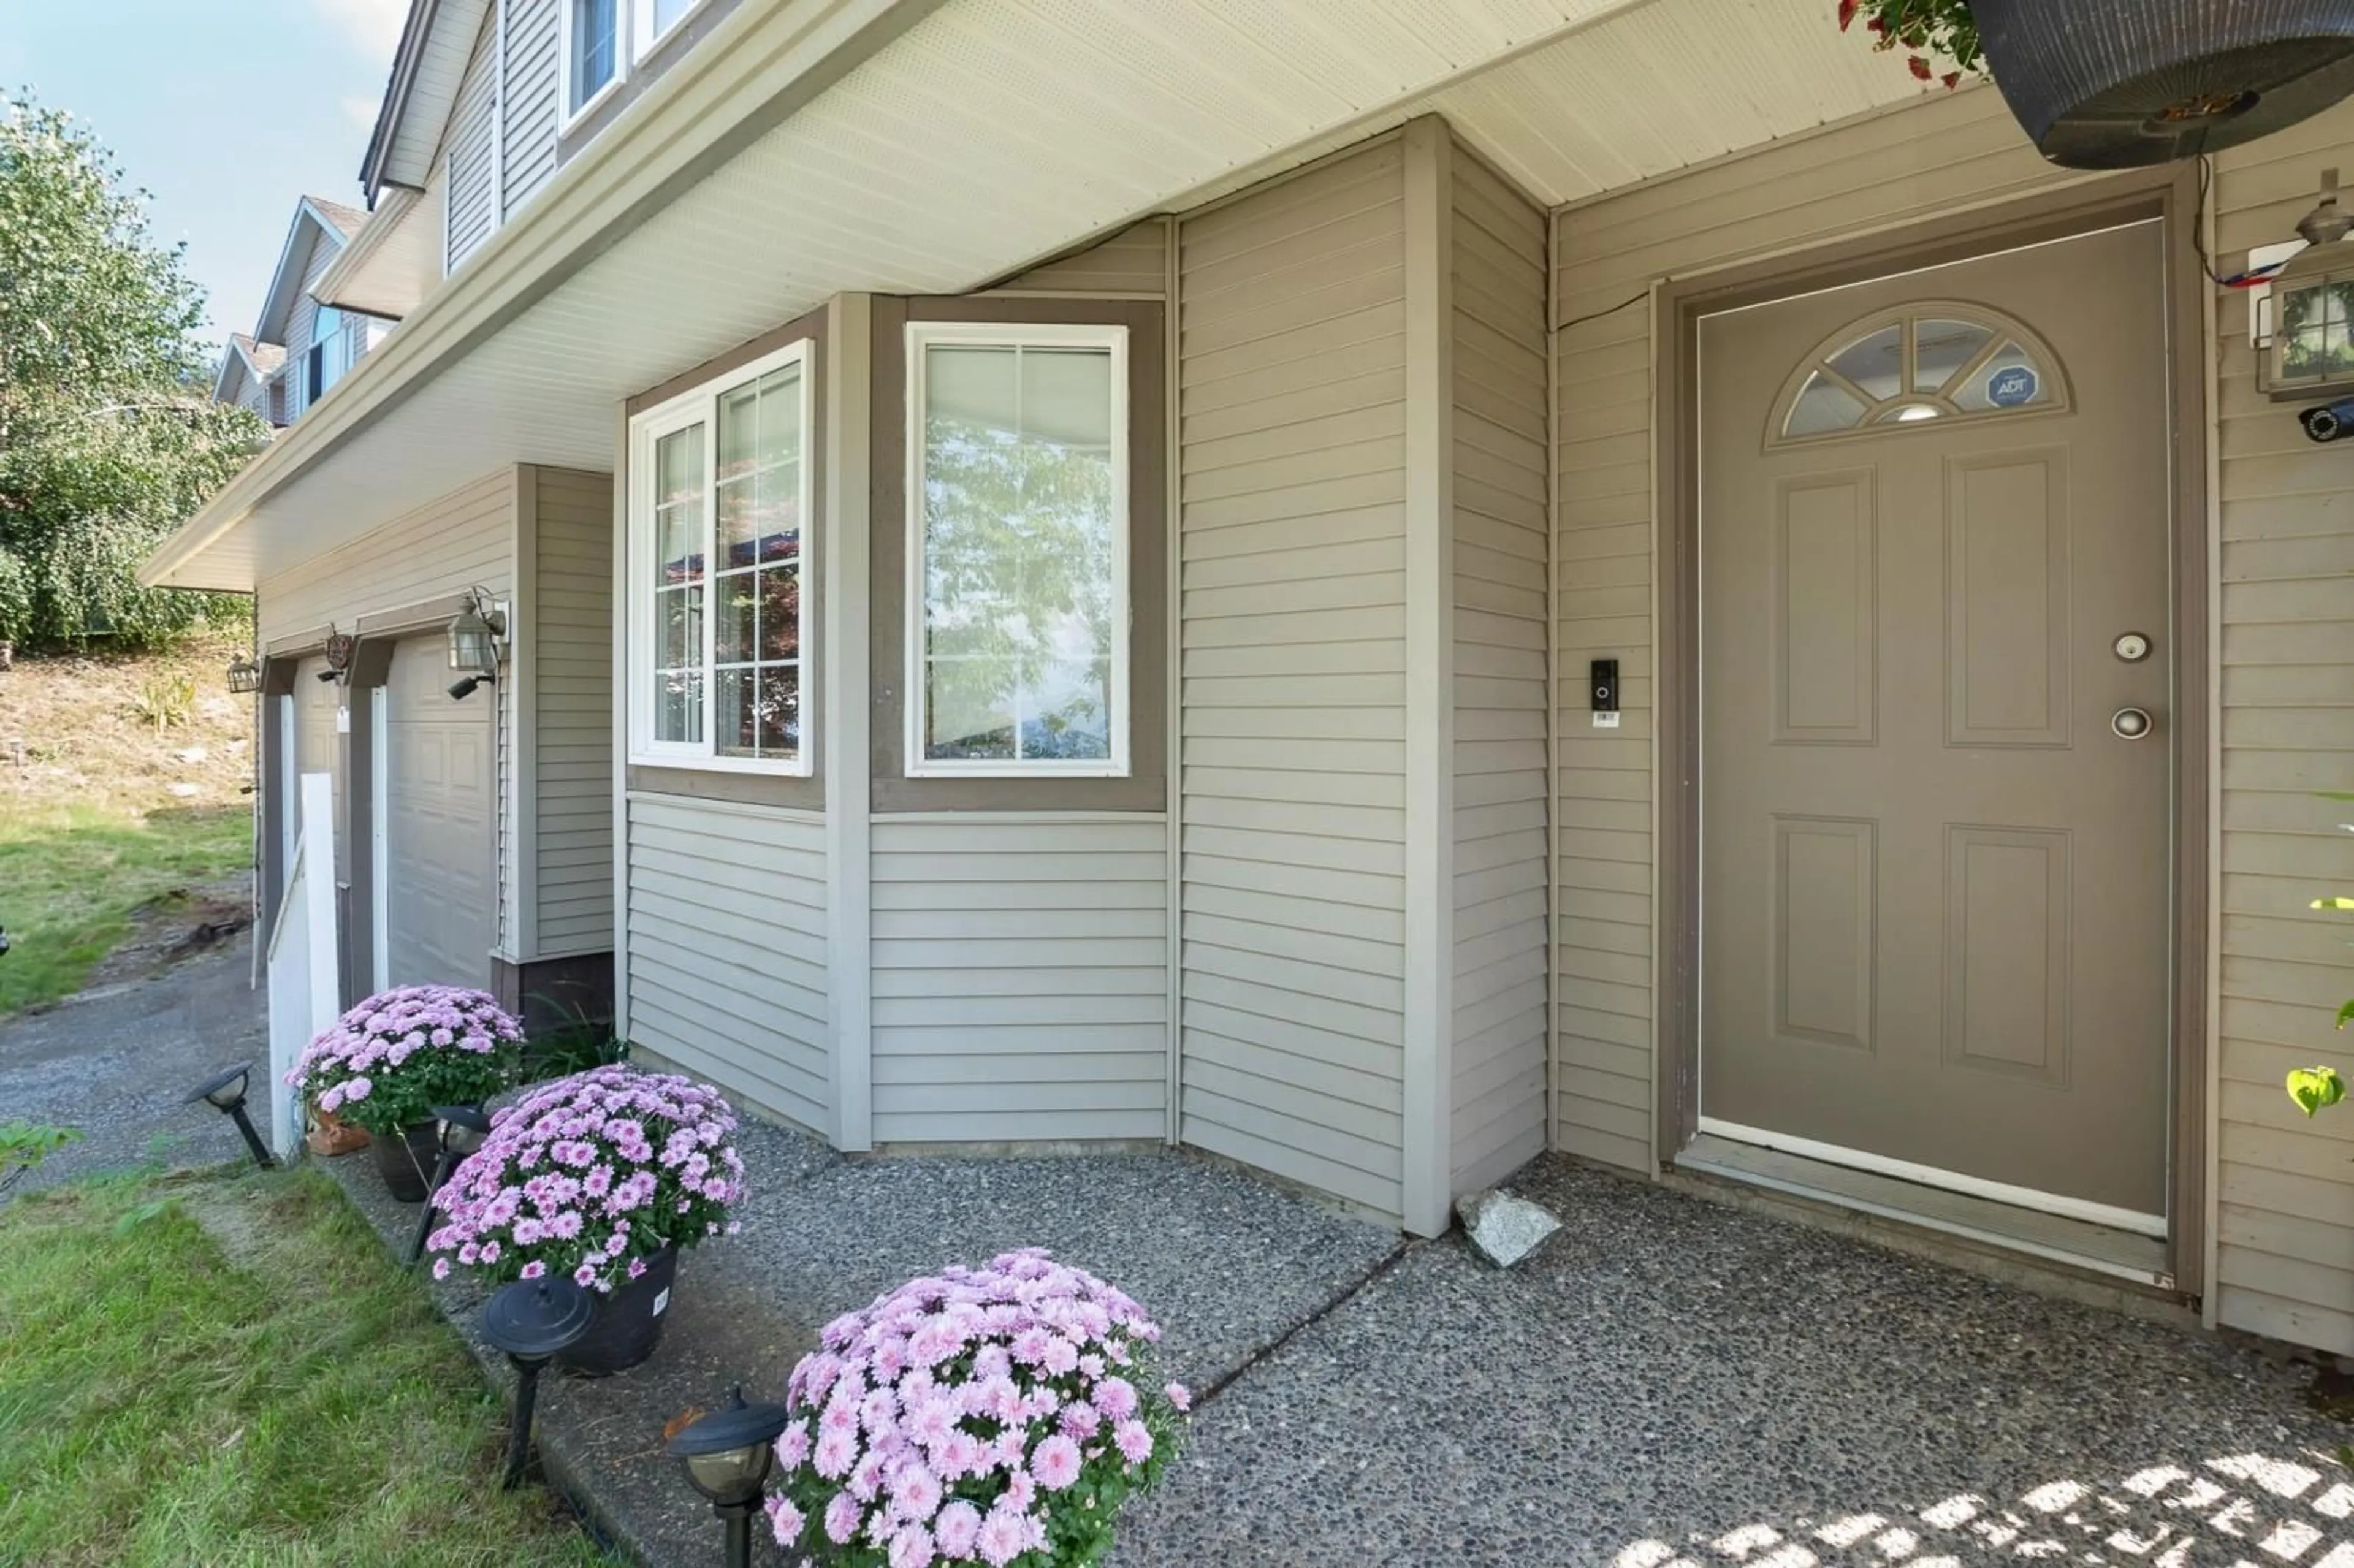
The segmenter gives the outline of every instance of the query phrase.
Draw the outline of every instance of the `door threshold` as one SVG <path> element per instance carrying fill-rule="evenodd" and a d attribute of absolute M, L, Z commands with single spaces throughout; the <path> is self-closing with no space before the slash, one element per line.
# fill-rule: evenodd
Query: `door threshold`
<path fill-rule="evenodd" d="M 2160 1238 L 1845 1166 L 1702 1132 L 1674 1157 L 1674 1167 L 1893 1220 L 1988 1246 L 2164 1289 L 2174 1287 L 2166 1242 Z"/>

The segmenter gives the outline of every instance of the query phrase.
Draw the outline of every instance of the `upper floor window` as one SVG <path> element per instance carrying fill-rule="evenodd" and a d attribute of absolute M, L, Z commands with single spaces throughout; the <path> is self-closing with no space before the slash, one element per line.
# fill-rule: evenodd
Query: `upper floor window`
<path fill-rule="evenodd" d="M 1876 427 L 1906 426 L 1928 421 L 2066 409 L 2067 386 L 2057 358 L 2031 328 L 1986 307 L 1948 302 L 1925 302 L 1858 321 L 1821 344 L 1787 382 L 1769 429 L 1768 445 L 1848 434 Z"/>
<path fill-rule="evenodd" d="M 312 330 L 313 341 L 305 352 L 304 403 L 315 402 L 340 376 L 345 368 L 343 313 L 333 306 L 320 306 L 314 316 Z"/>
<path fill-rule="evenodd" d="M 562 90 L 566 120 L 581 115 L 620 82 L 621 71 L 620 41 L 621 11 L 627 0 L 562 0 L 564 26 L 563 53 L 565 67 Z"/>
<path fill-rule="evenodd" d="M 808 775 L 811 761 L 804 739 L 803 591 L 812 475 L 807 444 L 813 387 L 808 342 L 802 340 L 632 419 L 630 566 L 631 751 L 640 763 Z"/>
<path fill-rule="evenodd" d="M 707 0 L 563 0 L 563 119 L 567 123 L 589 111 L 622 81 L 631 65 L 643 59 L 704 5 Z"/>
<path fill-rule="evenodd" d="M 1129 773 L 1128 343 L 1124 326 L 916 323 L 907 328 L 909 431 L 907 771 L 912 775 L 1037 774 L 1124 777 Z"/>

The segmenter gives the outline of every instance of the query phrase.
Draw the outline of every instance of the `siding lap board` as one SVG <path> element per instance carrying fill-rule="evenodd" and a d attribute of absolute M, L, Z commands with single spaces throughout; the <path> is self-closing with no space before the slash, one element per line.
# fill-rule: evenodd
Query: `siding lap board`
<path fill-rule="evenodd" d="M 1454 797 L 1455 933 L 1450 1146 L 1453 1192 L 1490 1185 L 1545 1149 L 1547 1070 L 1547 536 L 1548 533 L 1546 217 L 1488 168 L 1458 150 L 1452 161 L 1451 248 L 1454 346 Z"/>
<path fill-rule="evenodd" d="M 627 804 L 630 904 L 627 950 L 630 1039 L 682 1068 L 810 1129 L 826 1127 L 829 1098 L 824 820 L 815 815 L 639 794 Z"/>
<path fill-rule="evenodd" d="M 543 468 L 537 474 L 536 573 L 535 577 L 536 853 L 537 959 L 609 951 L 613 938 L 612 801 L 615 715 L 611 678 L 613 626 L 611 480 L 604 475 Z"/>
<path fill-rule="evenodd" d="M 559 0 L 504 0 L 505 69 L 504 184 L 504 210 L 511 215 L 555 173 L 557 164 Z"/>
<path fill-rule="evenodd" d="M 1115 821 L 971 813 L 955 821 L 878 817 L 872 831 L 873 1137 L 877 1143 L 1162 1139 L 1166 1130 L 1168 949 L 1166 821 L 1150 814 Z"/>
<path fill-rule="evenodd" d="M 1392 140 L 1185 221 L 1181 228 L 1182 618 L 1182 1139 L 1352 1201 L 1394 1220 L 1402 1213 L 1405 924 L 1405 186 L 1401 148 Z"/>
<path fill-rule="evenodd" d="M 487 19 L 477 39 L 461 89 L 444 146 L 450 182 L 446 196 L 448 218 L 444 237 L 445 270 L 454 270 L 495 231 L 500 220 L 496 196 L 496 38 Z"/>

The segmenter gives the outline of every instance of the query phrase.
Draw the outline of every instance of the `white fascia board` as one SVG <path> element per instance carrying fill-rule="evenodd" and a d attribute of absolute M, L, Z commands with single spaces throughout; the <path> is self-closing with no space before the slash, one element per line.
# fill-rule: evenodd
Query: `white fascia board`
<path fill-rule="evenodd" d="M 787 0 L 779 5 L 742 5 L 652 84 L 610 129 L 592 141 L 510 222 L 471 257 L 466 269 L 432 294 L 319 406 L 244 470 L 152 554 L 138 573 L 143 585 L 223 587 L 196 560 L 242 523 L 254 506 L 379 419 L 705 175 L 797 111 L 933 11 L 943 0 Z"/>
<path fill-rule="evenodd" d="M 311 292 L 320 303 L 375 315 L 403 316 L 407 311 L 386 309 L 381 294 L 370 294 L 368 272 L 371 262 L 381 254 L 387 242 L 419 205 L 422 193 L 405 187 L 388 187 L 369 219 L 320 275 Z"/>

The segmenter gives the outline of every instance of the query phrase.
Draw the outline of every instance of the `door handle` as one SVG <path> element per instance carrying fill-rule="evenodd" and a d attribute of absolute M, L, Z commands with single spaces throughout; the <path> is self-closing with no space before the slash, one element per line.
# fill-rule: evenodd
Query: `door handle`
<path fill-rule="evenodd" d="M 2148 711 L 2137 707 L 2128 706 L 2117 709 L 2111 718 L 2111 729 L 2118 737 L 2127 740 L 2137 740 L 2146 737 L 2154 729 L 2154 720 Z"/>

